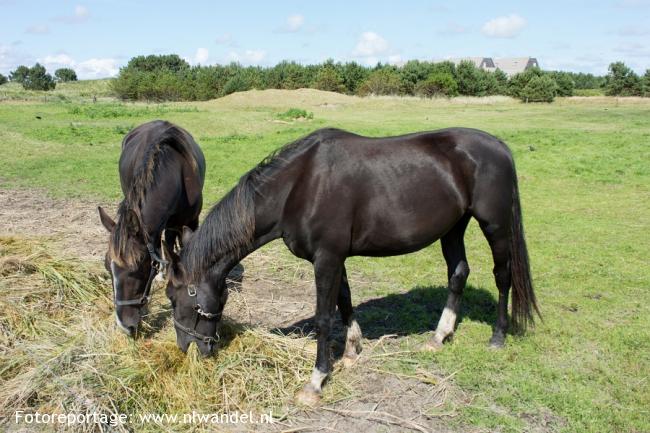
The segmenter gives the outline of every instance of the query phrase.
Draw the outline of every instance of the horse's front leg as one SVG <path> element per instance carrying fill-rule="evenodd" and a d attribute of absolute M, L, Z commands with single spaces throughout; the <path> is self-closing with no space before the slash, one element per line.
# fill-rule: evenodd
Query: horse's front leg
<path fill-rule="evenodd" d="M 301 404 L 312 406 L 317 404 L 320 400 L 322 385 L 331 370 L 331 359 L 330 334 L 334 318 L 342 272 L 342 260 L 332 255 L 320 253 L 314 261 L 314 269 L 317 293 L 317 302 L 315 320 L 317 331 L 317 350 L 316 363 L 310 381 L 296 394 L 296 401 Z"/>

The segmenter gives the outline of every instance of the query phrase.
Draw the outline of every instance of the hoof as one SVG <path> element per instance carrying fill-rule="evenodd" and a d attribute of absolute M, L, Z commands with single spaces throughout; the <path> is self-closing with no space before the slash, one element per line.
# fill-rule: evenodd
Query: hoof
<path fill-rule="evenodd" d="M 311 384 L 306 384 L 295 396 L 295 400 L 296 404 L 309 407 L 313 407 L 317 406 L 320 402 L 321 398 L 320 392 L 315 389 Z"/>
<path fill-rule="evenodd" d="M 493 349 L 501 349 L 504 347 L 505 343 L 505 339 L 501 337 L 492 337 L 489 342 L 488 344 L 488 348 Z"/>
<path fill-rule="evenodd" d="M 344 368 L 351 368 L 358 361 L 359 357 L 359 355 L 350 356 L 346 355 L 342 356 L 342 361 Z"/>
<path fill-rule="evenodd" d="M 438 352 L 442 350 L 443 346 L 443 344 L 437 340 L 436 341 L 435 337 L 426 341 L 422 346 L 422 350 L 425 351 L 434 352 Z"/>

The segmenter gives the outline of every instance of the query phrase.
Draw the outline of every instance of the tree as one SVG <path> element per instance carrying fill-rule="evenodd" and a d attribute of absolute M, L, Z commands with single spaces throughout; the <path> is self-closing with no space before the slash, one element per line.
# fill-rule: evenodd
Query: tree
<path fill-rule="evenodd" d="M 358 89 L 357 93 L 362 96 L 371 95 L 399 95 L 401 82 L 399 74 L 392 67 L 386 67 L 380 66 L 371 73 Z"/>
<path fill-rule="evenodd" d="M 316 89 L 335 92 L 344 92 L 346 89 L 341 76 L 334 65 L 333 61 L 328 61 L 322 65 L 315 78 L 313 85 Z"/>
<path fill-rule="evenodd" d="M 445 96 L 450 97 L 458 94 L 458 85 L 451 73 L 439 71 L 431 74 L 426 80 L 420 81 L 416 84 L 414 91 L 416 95 L 424 97 Z"/>
<path fill-rule="evenodd" d="M 427 80 L 434 71 L 434 63 L 415 60 L 410 60 L 400 68 L 400 72 L 402 84 L 401 94 L 415 94 L 417 85 L 419 82 Z"/>
<path fill-rule="evenodd" d="M 520 95 L 520 99 L 526 102 L 552 102 L 557 93 L 558 87 L 555 81 L 548 75 L 534 76 L 526 85 Z"/>
<path fill-rule="evenodd" d="M 2 74 L 0 74 L 0 85 L 1 85 L 5 84 L 8 80 L 7 77 Z"/>
<path fill-rule="evenodd" d="M 367 68 L 364 67 L 353 61 L 354 62 L 345 63 L 341 68 L 341 75 L 344 85 L 346 89 L 347 93 L 354 94 L 357 90 L 359 86 L 363 83 L 368 76 L 369 73 Z"/>
<path fill-rule="evenodd" d="M 643 77 L 643 96 L 650 96 L 650 69 L 646 69 L 644 74 Z"/>
<path fill-rule="evenodd" d="M 549 72 L 549 74 L 555 81 L 558 87 L 557 96 L 573 96 L 575 85 L 575 83 L 570 73 L 561 71 L 555 71 L 553 72 Z"/>
<path fill-rule="evenodd" d="M 541 77 L 543 73 L 540 68 L 534 67 L 514 75 L 510 78 L 508 82 L 508 87 L 507 91 L 510 96 L 521 99 L 523 90 L 532 79 L 536 77 Z"/>
<path fill-rule="evenodd" d="M 56 70 L 54 75 L 58 82 L 64 82 L 77 81 L 77 77 L 76 73 L 73 69 L 69 68 L 61 68 Z"/>
<path fill-rule="evenodd" d="M 190 68 L 189 63 L 175 54 L 170 54 L 166 55 L 153 55 L 133 57 L 128 63 L 126 67 L 128 69 L 151 72 L 163 69 L 166 69 L 175 72 L 188 69 Z"/>
<path fill-rule="evenodd" d="M 614 62 L 609 65 L 609 72 L 605 79 L 605 83 L 604 86 L 606 95 L 615 96 L 634 96 L 641 95 L 642 91 L 642 83 L 638 75 L 622 62 Z"/>
<path fill-rule="evenodd" d="M 54 89 L 56 84 L 54 80 L 51 75 L 47 73 L 46 69 L 37 62 L 33 67 L 29 69 L 27 76 L 22 83 L 24 88 L 30 90 L 45 90 L 45 91 Z"/>
<path fill-rule="evenodd" d="M 494 72 L 482 71 L 481 69 L 481 76 L 483 92 L 484 95 L 503 95 L 507 93 L 507 86 L 508 80 L 507 76 L 504 72 L 497 68 Z"/>
<path fill-rule="evenodd" d="M 473 62 L 466 60 L 460 62 L 456 69 L 456 80 L 458 84 L 458 90 L 461 95 L 476 96 L 481 96 L 485 94 L 485 90 L 483 78 L 481 73 L 482 71 L 477 68 Z"/>
<path fill-rule="evenodd" d="M 10 72 L 9 77 L 9 79 L 13 82 L 21 83 L 21 85 L 29 73 L 29 69 L 27 66 L 21 65 L 14 70 L 14 71 Z"/>

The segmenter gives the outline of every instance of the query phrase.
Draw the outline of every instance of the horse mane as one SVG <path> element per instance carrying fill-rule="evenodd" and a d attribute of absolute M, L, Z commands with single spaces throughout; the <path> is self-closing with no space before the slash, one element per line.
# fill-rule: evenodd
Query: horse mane
<path fill-rule="evenodd" d="M 181 260 L 192 281 L 199 281 L 204 272 L 221 258 L 230 253 L 238 256 L 250 246 L 254 240 L 255 220 L 255 195 L 260 194 L 259 187 L 273 179 L 275 173 L 284 169 L 314 144 L 323 140 L 325 132 L 330 130 L 320 130 L 283 146 L 272 152 L 253 168 L 241 177 L 236 186 L 225 195 L 210 211 L 203 222 L 183 249 L 181 253 Z"/>
<path fill-rule="evenodd" d="M 122 149 L 133 140 L 139 140 L 146 144 L 139 162 L 134 169 L 132 184 L 118 208 L 115 228 L 112 234 L 110 244 L 110 253 L 113 260 L 122 265 L 135 266 L 146 252 L 146 244 L 150 241 L 148 232 L 144 227 L 142 221 L 142 208 L 146 202 L 147 193 L 154 183 L 156 174 L 171 158 L 175 151 L 181 154 L 195 172 L 199 171 L 197 158 L 192 147 L 194 142 L 190 134 L 183 129 L 166 121 L 153 121 L 137 127 L 126 135 L 122 143 Z M 135 224 L 140 228 L 139 232 L 143 243 L 133 242 L 133 234 L 129 227 Z M 135 220 L 132 218 L 131 213 L 135 214 Z"/>

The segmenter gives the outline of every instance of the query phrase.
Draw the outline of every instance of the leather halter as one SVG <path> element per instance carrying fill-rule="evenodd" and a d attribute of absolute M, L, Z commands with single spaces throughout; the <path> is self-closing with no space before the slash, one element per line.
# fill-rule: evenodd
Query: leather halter
<path fill-rule="evenodd" d="M 142 307 L 149 303 L 152 283 L 157 273 L 162 270 L 168 263 L 168 261 L 164 260 L 156 253 L 155 248 L 152 243 L 147 243 L 147 247 L 151 260 L 151 271 L 150 271 L 143 295 L 139 299 L 125 300 L 118 300 L 116 291 L 114 294 L 114 302 L 115 306 L 137 306 Z"/>
<path fill-rule="evenodd" d="M 194 308 L 194 324 L 192 329 L 183 325 L 174 317 L 173 320 L 175 328 L 209 345 L 215 344 L 221 338 L 216 332 L 214 336 L 209 336 L 199 333 L 196 329 L 200 317 L 203 317 L 209 320 L 215 319 L 220 320 L 222 313 L 211 313 L 203 311 L 201 305 L 196 302 Z M 196 298 L 197 293 L 196 290 L 196 286 L 192 285 L 188 285 L 187 290 L 190 297 Z"/>

